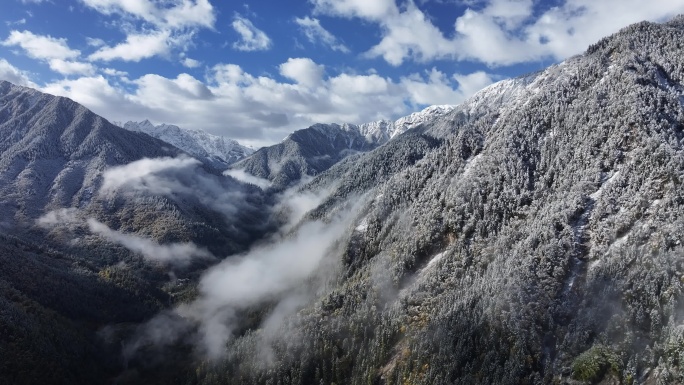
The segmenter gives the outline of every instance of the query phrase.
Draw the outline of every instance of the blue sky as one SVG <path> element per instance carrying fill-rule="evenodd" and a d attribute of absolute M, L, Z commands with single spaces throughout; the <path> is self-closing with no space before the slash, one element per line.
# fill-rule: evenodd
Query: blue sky
<path fill-rule="evenodd" d="M 0 79 L 34 87 L 50 93 L 70 97 L 112 121 L 148 120 L 220 134 L 254 146 L 273 144 L 294 130 L 319 122 L 359 123 L 380 119 L 395 119 L 433 104 L 458 104 L 478 90 L 495 81 L 535 71 L 584 51 L 589 44 L 634 22 L 642 20 L 662 21 L 684 12 L 684 0 L 332 0 L 230 1 L 208 0 L 4 0 L 0 17 Z"/>

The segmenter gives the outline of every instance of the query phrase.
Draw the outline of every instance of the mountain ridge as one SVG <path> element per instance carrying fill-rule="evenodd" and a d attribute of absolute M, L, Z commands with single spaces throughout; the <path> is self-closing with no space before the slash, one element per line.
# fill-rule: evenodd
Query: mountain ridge
<path fill-rule="evenodd" d="M 119 126 L 131 131 L 142 132 L 151 136 L 169 143 L 181 149 L 196 158 L 212 166 L 221 172 L 234 163 L 252 154 L 254 150 L 248 147 L 240 145 L 237 141 L 220 136 L 210 134 L 200 130 L 196 130 L 181 128 L 177 126 L 165 124 L 153 125 L 148 119 L 140 122 L 129 121 L 125 123 L 115 123 Z"/>
<path fill-rule="evenodd" d="M 275 189 L 281 190 L 291 186 L 304 178 L 317 175 L 350 155 L 367 152 L 383 145 L 401 134 L 421 125 L 450 113 L 454 107 L 443 105 L 441 106 L 432 106 L 393 121 L 382 120 L 358 125 L 352 124 L 315 124 L 307 128 L 295 131 L 278 144 L 260 149 L 248 157 L 234 164 L 231 169 L 244 171 L 254 176 L 271 181 Z"/>

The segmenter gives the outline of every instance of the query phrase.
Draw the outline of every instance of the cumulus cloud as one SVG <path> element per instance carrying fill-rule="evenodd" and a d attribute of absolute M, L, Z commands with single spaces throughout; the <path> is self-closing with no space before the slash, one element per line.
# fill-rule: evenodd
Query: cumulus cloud
<path fill-rule="evenodd" d="M 30 80 L 29 74 L 25 72 L 20 70 L 12 65 L 7 60 L 0 58 L 0 80 L 8 81 L 14 84 L 23 86 L 32 87 L 37 87 L 37 85 Z"/>
<path fill-rule="evenodd" d="M 321 26 L 320 22 L 317 18 L 306 17 L 302 18 L 295 18 L 295 22 L 300 28 L 302 32 L 312 44 L 321 44 L 335 51 L 346 53 L 350 52 L 349 48 L 342 43 L 331 33 Z"/>
<path fill-rule="evenodd" d="M 321 83 L 324 70 L 324 66 L 316 64 L 314 61 L 308 58 L 289 58 L 287 61 L 279 66 L 280 72 L 283 76 L 293 80 L 298 83 L 308 87 L 315 87 Z"/>
<path fill-rule="evenodd" d="M 266 33 L 254 26 L 254 24 L 249 20 L 239 15 L 235 15 L 232 24 L 233 29 L 239 34 L 240 39 L 233 44 L 234 49 L 242 51 L 262 51 L 270 49 L 272 42 L 270 38 L 266 34 Z"/>
<path fill-rule="evenodd" d="M 30 58 L 45 60 L 52 59 L 72 59 L 80 56 L 80 51 L 69 48 L 66 39 L 60 38 L 55 38 L 49 35 L 45 36 L 41 35 L 37 35 L 29 31 L 22 31 L 12 30 L 8 38 L 0 43 L 4 46 L 17 46 L 23 49 Z"/>
<path fill-rule="evenodd" d="M 80 51 L 69 48 L 66 39 L 49 36 L 37 35 L 29 31 L 19 31 L 13 30 L 10 34 L 1 44 L 5 46 L 17 46 L 23 49 L 27 56 L 46 62 L 52 71 L 64 75 L 82 75 L 91 76 L 98 70 L 94 65 L 76 60 L 81 55 Z"/>
<path fill-rule="evenodd" d="M 148 0 L 133 1 L 125 0 L 81 0 L 83 4 L 107 16 L 117 15 L 122 18 L 122 30 L 126 35 L 126 40 L 112 46 L 106 45 L 101 39 L 89 39 L 88 43 L 93 46 L 101 48 L 89 56 L 90 60 L 110 61 L 114 60 L 131 61 L 135 62 L 156 56 L 168 57 L 173 51 L 185 52 L 195 36 L 196 31 L 202 28 L 213 29 L 216 19 L 215 10 L 208 0 L 176 0 L 172 2 L 163 2 Z M 138 25 L 129 21 L 137 21 Z M 137 30 L 131 27 L 135 25 Z"/>
<path fill-rule="evenodd" d="M 111 15 L 115 14 L 127 17 L 135 18 L 155 25 L 162 28 L 171 28 L 200 27 L 213 28 L 216 18 L 215 12 L 213 7 L 208 0 L 179 0 L 171 3 L 148 0 L 139 0 L 135 1 L 125 0 L 80 0 L 83 4 L 105 15 Z"/>
<path fill-rule="evenodd" d="M 50 61 L 48 62 L 51 69 L 56 72 L 65 75 L 93 75 L 97 69 L 93 64 L 76 61 L 72 61 L 59 59 L 50 59 Z"/>
<path fill-rule="evenodd" d="M 135 253 L 139 254 L 149 261 L 180 267 L 187 266 L 193 258 L 214 259 L 214 256 L 205 249 L 200 248 L 191 242 L 187 243 L 174 243 L 165 245 L 161 245 L 154 241 L 149 239 L 130 234 L 125 234 L 121 232 L 113 230 L 106 225 L 90 217 L 87 222 L 90 231 L 112 242 L 120 245 Z"/>
<path fill-rule="evenodd" d="M 560 60 L 582 51 L 590 44 L 605 36 L 615 32 L 626 25 L 643 20 L 661 20 L 684 12 L 684 3 L 661 0 L 646 3 L 638 0 L 608 0 L 604 1 L 568 0 L 543 12 L 534 13 L 532 0 L 492 0 L 474 3 L 461 15 L 455 18 L 453 31 L 445 34 L 431 22 L 431 18 L 411 0 L 407 1 L 401 9 L 391 0 L 368 2 L 357 0 L 313 0 L 316 12 L 332 16 L 360 18 L 377 24 L 381 31 L 381 39 L 365 54 L 370 57 L 381 57 L 390 64 L 397 66 L 408 60 L 427 62 L 437 59 L 472 60 L 495 66 L 507 65 L 550 58 Z"/>
<path fill-rule="evenodd" d="M 481 71 L 466 75 L 454 74 L 451 79 L 444 73 L 434 68 L 427 72 L 427 82 L 420 76 L 416 75 L 402 78 L 401 82 L 410 93 L 414 101 L 419 105 L 452 104 L 454 100 L 463 100 L 483 88 L 495 82 L 493 76 Z M 454 84 L 455 81 L 459 85 Z"/>
<path fill-rule="evenodd" d="M 127 77 L 128 73 L 126 72 L 111 68 L 104 68 L 103 70 L 102 68 L 102 73 L 109 76 L 122 77 Z"/>
<path fill-rule="evenodd" d="M 61 80 L 45 85 L 43 91 L 69 97 L 111 120 L 120 121 L 149 119 L 178 125 L 185 128 L 203 129 L 213 133 L 226 136 L 256 147 L 272 144 L 279 141 L 293 131 L 318 123 L 362 123 L 383 119 L 397 119 L 429 104 L 458 104 L 471 94 L 473 82 L 459 83 L 454 77 L 455 73 L 435 75 L 431 71 L 409 75 L 397 80 L 375 74 L 362 74 L 347 72 L 329 75 L 323 66 L 308 58 L 291 58 L 277 67 L 281 75 L 293 81 L 280 81 L 270 76 L 254 76 L 236 64 L 219 64 L 209 69 L 206 78 L 201 80 L 185 73 L 173 78 L 150 74 L 128 81 L 125 88 L 100 76 Z M 458 88 L 464 84 L 471 87 L 467 90 Z M 435 92 L 430 92 L 430 87 L 435 87 Z"/>
<path fill-rule="evenodd" d="M 377 0 L 373 1 L 361 0 L 311 0 L 314 6 L 315 13 L 346 17 L 357 17 L 372 20 L 380 20 L 387 17 L 395 15 L 399 12 L 394 0 Z"/>
<path fill-rule="evenodd" d="M 201 62 L 197 60 L 186 57 L 181 60 L 181 63 L 184 67 L 189 68 L 196 68 L 200 66 L 201 64 Z"/>
<path fill-rule="evenodd" d="M 90 60 L 97 60 L 108 61 L 117 60 L 137 62 L 141 60 L 159 55 L 165 55 L 169 53 L 170 45 L 171 31 L 159 31 L 148 34 L 131 34 L 127 36 L 126 41 L 112 47 L 108 46 L 103 46 L 95 52 L 88 56 Z"/>

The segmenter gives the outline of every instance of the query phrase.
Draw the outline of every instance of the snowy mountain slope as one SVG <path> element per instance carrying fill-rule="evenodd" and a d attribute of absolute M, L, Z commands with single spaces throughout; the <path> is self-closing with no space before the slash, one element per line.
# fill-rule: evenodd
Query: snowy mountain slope
<path fill-rule="evenodd" d="M 4 81 L 0 83 L 0 206 L 4 215 L 12 217 L 16 214 L 25 215 L 29 218 L 35 218 L 49 207 L 79 207 L 87 204 L 101 183 L 101 174 L 105 168 L 130 162 L 145 157 L 177 156 L 181 152 L 156 139 L 127 131 L 115 126 L 69 99 L 44 94 L 32 89 L 16 86 Z"/>
<path fill-rule="evenodd" d="M 586 53 L 542 72 L 492 85 L 442 117 L 409 132 L 377 150 L 338 162 L 301 189 L 333 192 L 307 218 L 328 221 L 362 201 L 356 219 L 339 238 L 345 246 L 329 258 L 339 263 L 337 273 L 314 299 L 279 330 L 282 339 L 261 338 L 257 332 L 231 341 L 223 364 L 202 374 L 200 383 L 211 384 L 290 382 L 310 383 L 517 384 L 585 384 L 682 383 L 684 379 L 683 287 L 684 179 L 684 16 L 666 24 L 638 23 L 591 46 Z M 275 358 L 268 370 L 260 370 L 258 355 L 267 343 Z M 404 135 L 423 138 L 419 152 Z M 239 372 L 243 377 L 235 381 L 228 373 Z M 396 159 L 414 159 L 396 166 Z"/>
<path fill-rule="evenodd" d="M 603 39 L 581 55 L 543 71 L 492 85 L 456 107 L 407 119 L 409 130 L 397 136 L 382 122 L 364 130 L 352 125 L 314 125 L 236 165 L 284 186 L 305 175 L 316 175 L 296 191 L 295 197 L 322 203 L 277 235 L 262 229 L 263 245 L 206 272 L 197 287 L 189 285 L 177 311 L 168 311 L 173 298 L 144 284 L 167 277 L 154 271 L 141 275 L 128 258 L 123 265 L 117 251 L 97 245 L 82 260 L 0 235 L 0 330 L 0 348 L 23 346 L 22 354 L 3 362 L 21 361 L 26 374 L 45 361 L 53 368 L 79 368 L 75 360 L 96 356 L 95 332 L 87 345 L 77 340 L 79 326 L 148 318 L 154 305 L 167 311 L 128 335 L 115 328 L 101 330 L 118 346 L 132 347 L 124 357 L 107 357 L 124 375 L 102 369 L 118 383 L 271 384 L 684 384 L 684 44 L 684 16 L 665 24 L 639 23 Z M 156 213 L 169 212 L 226 228 L 252 219 L 247 215 L 230 224 L 215 221 L 211 212 L 143 197 L 149 206 L 128 205 L 116 200 L 101 210 L 130 228 L 138 224 L 161 232 Z M 12 146 L 11 169 L 31 169 L 16 189 L 51 175 L 50 162 L 34 165 L 40 159 L 60 159 L 62 139 L 45 142 L 31 132 L 21 148 Z M 24 135 L 23 124 L 33 113 L 5 120 L 13 129 L 1 133 L 15 139 L 0 143 L 2 154 Z M 76 153 L 112 147 L 99 134 L 90 139 L 94 147 L 75 145 Z M 41 121 L 64 115 L 60 108 L 38 114 Z M 185 187 L 194 175 L 169 173 Z M 29 111 L 35 95 L 25 90 L 23 100 Z M 90 134 L 73 129 L 63 142 Z M 75 313 L 80 321 L 69 324 L 62 315 Z M 46 277 L 47 291 L 30 278 Z M 127 299 L 107 306 L 106 297 Z M 210 359 L 201 356 L 209 348 L 216 348 Z M 170 293 L 183 284 L 169 281 Z M 209 186 L 223 195 L 225 186 Z M 256 187 L 247 196 L 260 196 Z M 200 195 L 207 186 L 191 190 Z M 16 253 L 21 263 L 10 261 Z"/>
<path fill-rule="evenodd" d="M 6 82 L 0 82 L 0 331 L 0 349 L 4 358 L 0 368 L 0 384 L 88 384 L 111 383 L 123 369 L 119 339 L 133 332 L 134 325 L 164 309 L 193 288 L 172 282 L 178 277 L 185 283 L 214 260 L 213 255 L 222 257 L 244 250 L 257 237 L 268 231 L 269 210 L 263 207 L 261 190 L 243 185 L 210 169 L 170 144 L 150 136 L 118 127 L 69 99 L 50 95 Z M 191 259 L 188 250 L 201 258 Z"/>
<path fill-rule="evenodd" d="M 430 122 L 448 114 L 453 110 L 454 106 L 433 106 L 395 121 L 377 121 L 359 125 L 347 124 L 318 124 L 295 132 L 278 144 L 258 150 L 249 157 L 233 165 L 233 169 L 242 170 L 257 177 L 270 180 L 276 189 L 281 189 L 291 185 L 305 176 L 314 176 L 326 170 L 349 155 L 370 151 L 386 143 L 391 139 L 411 129 Z"/>
<path fill-rule="evenodd" d="M 227 254 L 243 248 L 255 235 L 250 226 L 260 227 L 268 215 L 267 210 L 261 210 L 262 199 L 261 190 L 242 185 L 187 158 L 184 152 L 166 142 L 142 133 L 127 130 L 114 125 L 71 100 L 2 82 L 0 86 L 0 213 L 5 223 L 16 230 L 33 228 L 38 218 L 54 210 L 78 209 L 82 228 L 88 216 L 124 228 L 129 232 L 138 232 L 164 240 L 200 240 Z M 102 192 L 106 171 L 123 166 L 124 174 L 116 177 L 124 181 L 129 179 L 140 186 L 126 190 L 125 182 L 119 185 L 123 190 Z M 236 201 L 233 211 L 231 197 L 245 193 L 246 197 Z M 200 192 L 195 192 L 200 182 L 205 184 Z M 222 206 L 214 202 L 222 199 Z"/>
<path fill-rule="evenodd" d="M 183 129 L 177 126 L 173 125 L 162 124 L 155 126 L 148 120 L 137 122 L 130 121 L 123 124 L 117 123 L 119 126 L 131 131 L 142 132 L 151 136 L 169 143 L 182 150 L 194 157 L 220 170 L 226 169 L 229 165 L 246 157 L 253 153 L 253 149 L 240 145 L 237 141 L 219 136 L 213 135 L 200 130 Z"/>

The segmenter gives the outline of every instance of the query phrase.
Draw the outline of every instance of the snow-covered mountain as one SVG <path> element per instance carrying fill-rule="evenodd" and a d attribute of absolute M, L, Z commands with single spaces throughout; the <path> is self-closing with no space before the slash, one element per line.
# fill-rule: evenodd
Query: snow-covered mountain
<path fill-rule="evenodd" d="M 383 120 L 366 123 L 358 125 L 348 125 L 359 131 L 365 137 L 367 141 L 380 145 L 397 136 L 407 131 L 424 123 L 432 121 L 454 110 L 456 106 L 452 105 L 433 105 L 422 110 L 400 118 L 394 121 Z"/>
<path fill-rule="evenodd" d="M 587 52 L 540 72 L 490 86 L 448 113 L 403 134 L 372 151 L 340 161 L 301 187 L 300 191 L 325 193 L 326 198 L 307 218 L 333 222 L 340 212 L 356 213 L 354 221 L 326 253 L 332 254 L 324 269 L 339 263 L 335 276 L 318 275 L 329 279 L 315 289 L 310 303 L 283 326 L 282 340 L 272 343 L 275 358 L 268 370 L 258 370 L 238 380 L 224 373 L 245 373 L 242 368 L 258 366 L 263 341 L 250 335 L 231 340 L 223 364 L 205 374 L 203 384 L 288 383 L 477 384 L 684 384 L 684 137 L 684 16 L 664 24 L 640 22 L 592 45 Z"/>
<path fill-rule="evenodd" d="M 200 167 L 200 162 L 190 158 L 180 149 L 152 136 L 118 127 L 72 100 L 47 94 L 3 81 L 0 85 L 0 227 L 6 225 L 16 229 L 30 228 L 36 224 L 36 220 L 50 212 L 62 210 L 78 210 L 82 225 L 88 216 L 124 228 L 129 232 L 142 232 L 160 239 L 198 239 L 204 237 L 216 241 L 216 247 L 231 250 L 240 249 L 251 238 L 240 229 L 241 213 L 246 211 L 250 221 L 261 217 L 256 211 L 260 204 L 259 188 L 250 192 L 249 188 L 212 170 Z M 226 197 L 226 206 L 232 204 L 227 196 L 246 193 L 251 203 L 239 202 L 227 217 L 225 207 L 206 203 L 215 198 Z M 107 171 L 125 168 L 122 174 L 110 174 L 109 180 L 118 183 L 116 193 L 102 192 L 107 180 Z M 154 181 L 142 181 L 150 175 Z M 165 184 L 163 189 L 154 188 L 160 184 Z"/>
<path fill-rule="evenodd" d="M 193 225 L 203 226 L 207 236 L 197 240 L 195 228 L 188 229 L 186 238 L 208 248 L 222 229 L 255 221 L 252 213 L 237 218 L 235 202 L 273 213 L 287 225 L 277 229 L 261 226 L 243 229 L 244 236 L 261 237 L 256 248 L 207 271 L 197 282 L 138 267 L 102 242 L 86 248 L 83 231 L 61 248 L 79 255 L 68 255 L 36 246 L 50 239 L 42 233 L 21 239 L 0 236 L 0 351 L 9 352 L 0 366 L 0 383 L 36 383 L 36 365 L 49 368 L 65 383 L 100 383 L 103 378 L 123 384 L 401 384 L 684 384 L 684 44 L 684 16 L 664 24 L 640 22 L 594 44 L 585 53 L 542 71 L 492 85 L 456 107 L 435 107 L 396 122 L 378 122 L 365 125 L 318 124 L 305 129 L 235 165 L 284 187 L 305 175 L 316 175 L 289 195 L 254 189 L 225 194 L 231 179 L 214 174 L 198 180 L 192 172 L 169 171 L 162 187 L 173 186 L 171 199 L 161 200 L 146 196 L 133 206 L 123 198 L 106 202 L 90 214 L 112 217 L 118 229 L 147 228 L 158 240 L 173 219 L 192 215 Z M 112 165 L 161 152 L 158 139 L 113 127 L 69 101 L 0 83 L 0 188 L 0 207 L 27 212 L 26 206 L 52 200 L 55 176 L 80 161 Z M 196 208 L 217 198 L 234 221 Z M 265 202 L 281 201 L 271 206 L 245 201 L 262 193 Z M 77 169 L 59 180 L 82 180 Z M 145 326 L 132 325 L 164 309 Z M 212 365 L 200 355 L 211 350 Z M 281 217 L 288 209 L 301 215 Z M 160 291 L 151 285 L 169 281 Z M 106 338 L 113 353 L 102 350 Z M 57 183 L 57 189 L 79 183 Z M 142 187 L 160 187 L 146 180 Z"/>
<path fill-rule="evenodd" d="M 432 122 L 450 113 L 456 107 L 447 105 L 427 107 L 423 110 L 401 118 L 395 121 L 383 120 L 361 124 L 318 124 L 294 132 L 278 144 L 258 150 L 250 156 L 232 166 L 233 169 L 240 170 L 272 182 L 275 188 L 283 188 L 293 184 L 305 176 L 314 176 L 326 170 L 349 155 L 373 150 L 401 134 L 421 125 Z"/>
<path fill-rule="evenodd" d="M 220 136 L 213 135 L 201 130 L 187 129 L 173 125 L 161 124 L 155 126 L 148 119 L 140 122 L 131 121 L 124 123 L 115 123 L 118 125 L 130 131 L 142 132 L 151 136 L 169 143 L 198 159 L 218 169 L 226 169 L 229 165 L 246 157 L 255 152 L 251 148 L 241 145 L 237 141 Z"/>
<path fill-rule="evenodd" d="M 106 168 L 124 164 L 146 157 L 150 158 L 179 155 L 180 151 L 155 138 L 121 129 L 69 99 L 50 95 L 28 88 L 14 85 L 0 80 L 0 212 L 4 218 L 13 218 L 19 222 L 22 218 L 34 218 L 48 208 L 80 207 L 88 203 L 101 184 L 101 174 Z"/>

